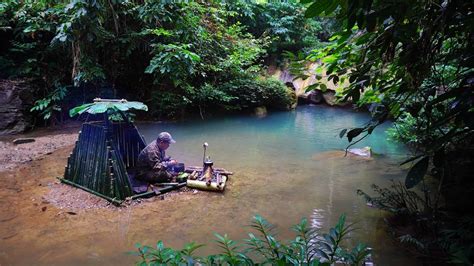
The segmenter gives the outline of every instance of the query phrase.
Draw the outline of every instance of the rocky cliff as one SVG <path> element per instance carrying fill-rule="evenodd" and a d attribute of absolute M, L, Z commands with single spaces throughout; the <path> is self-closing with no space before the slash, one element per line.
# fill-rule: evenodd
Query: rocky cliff
<path fill-rule="evenodd" d="M 32 96 L 35 90 L 31 84 L 25 80 L 8 80 L 0 79 L 0 135 L 4 135 L 21 133 L 31 128 L 33 124 L 33 117 L 29 111 L 33 105 L 34 101 Z"/>

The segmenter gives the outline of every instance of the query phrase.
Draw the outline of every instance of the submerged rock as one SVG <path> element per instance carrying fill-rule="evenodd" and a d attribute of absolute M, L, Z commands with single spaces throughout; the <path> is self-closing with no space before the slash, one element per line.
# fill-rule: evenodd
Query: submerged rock
<path fill-rule="evenodd" d="M 367 146 L 363 148 L 352 148 L 347 150 L 347 152 L 355 155 L 368 158 L 372 157 L 372 151 L 371 147 Z"/>
<path fill-rule="evenodd" d="M 267 116 L 267 108 L 265 106 L 262 106 L 254 108 L 254 114 L 258 117 L 263 117 Z"/>

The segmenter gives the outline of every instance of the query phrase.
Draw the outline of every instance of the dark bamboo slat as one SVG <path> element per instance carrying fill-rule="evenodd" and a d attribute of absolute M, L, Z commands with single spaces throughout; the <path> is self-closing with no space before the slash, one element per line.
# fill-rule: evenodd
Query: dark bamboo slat
<path fill-rule="evenodd" d="M 108 121 L 104 122 L 94 122 L 84 123 L 75 146 L 69 157 L 65 167 L 64 178 L 67 184 L 74 184 L 78 187 L 85 188 L 108 199 L 123 200 L 133 195 L 132 188 L 127 171 L 130 168 L 135 167 L 139 153 L 146 145 L 143 138 L 133 124 L 128 122 L 112 123 Z"/>

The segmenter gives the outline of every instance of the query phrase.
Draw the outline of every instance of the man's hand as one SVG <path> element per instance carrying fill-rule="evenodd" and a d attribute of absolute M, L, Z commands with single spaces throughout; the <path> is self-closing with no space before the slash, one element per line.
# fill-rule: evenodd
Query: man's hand
<path fill-rule="evenodd" d="M 177 161 L 173 159 L 169 161 L 168 164 L 169 165 L 176 165 L 177 163 Z"/>

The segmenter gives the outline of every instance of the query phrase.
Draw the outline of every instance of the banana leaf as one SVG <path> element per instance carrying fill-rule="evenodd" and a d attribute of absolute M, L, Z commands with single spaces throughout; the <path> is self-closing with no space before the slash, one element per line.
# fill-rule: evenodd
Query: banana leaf
<path fill-rule="evenodd" d="M 129 109 L 134 109 L 148 111 L 148 109 L 146 105 L 140 102 L 132 101 L 133 102 L 123 101 L 98 101 L 98 102 L 83 104 L 83 105 L 72 108 L 69 112 L 70 117 L 72 117 L 79 114 L 79 115 L 85 112 L 92 114 L 97 114 L 104 113 L 108 110 L 125 112 L 131 110 Z"/>

